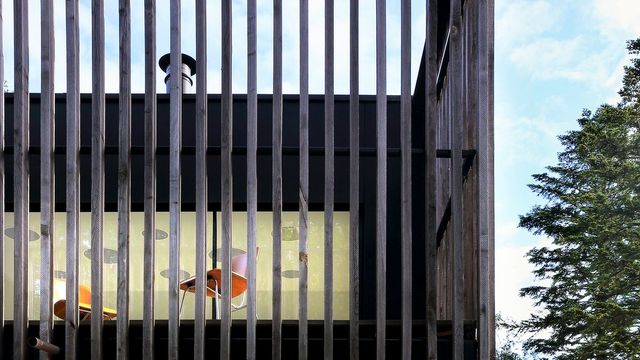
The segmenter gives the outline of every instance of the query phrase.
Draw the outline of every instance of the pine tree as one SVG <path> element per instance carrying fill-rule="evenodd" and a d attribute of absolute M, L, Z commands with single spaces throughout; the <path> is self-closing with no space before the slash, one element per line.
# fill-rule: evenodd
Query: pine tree
<path fill-rule="evenodd" d="M 640 59 L 636 57 L 626 69 L 621 92 L 622 102 L 616 106 L 603 105 L 593 113 L 585 110 L 578 122 L 579 128 L 558 137 L 565 150 L 559 154 L 557 165 L 547 167 L 547 172 L 533 176 L 535 182 L 529 187 L 547 202 L 534 208 L 520 219 L 520 225 L 535 234 L 548 236 L 553 242 L 553 246 L 536 248 L 528 252 L 528 259 L 535 267 L 534 273 L 547 286 L 532 286 L 521 289 L 521 296 L 533 298 L 541 310 L 520 324 L 520 330 L 534 334 L 524 344 L 525 349 L 562 359 L 627 359 L 640 358 L 640 105 Z M 628 50 L 633 55 L 640 55 L 640 39 L 628 42 Z"/>

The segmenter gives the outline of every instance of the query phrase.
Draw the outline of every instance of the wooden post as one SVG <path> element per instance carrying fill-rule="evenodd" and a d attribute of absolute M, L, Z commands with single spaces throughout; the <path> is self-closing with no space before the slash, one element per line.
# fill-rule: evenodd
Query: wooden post
<path fill-rule="evenodd" d="M 55 188 L 55 160 L 54 156 L 55 138 L 55 106 L 54 83 L 55 43 L 54 29 L 53 0 L 43 0 L 41 4 L 41 90 L 42 95 L 41 106 L 41 174 L 40 178 L 41 204 L 40 231 L 41 235 L 40 250 L 40 327 L 39 338 L 46 342 L 52 342 L 53 319 L 53 304 L 52 300 L 53 278 L 53 251 Z M 41 352 L 39 357 L 44 360 L 48 358 L 48 354 Z M 0 231 L 4 231 L 1 226 Z M 2 78 L 0 84 L 3 84 Z"/>
<path fill-rule="evenodd" d="M 221 170 L 222 174 L 221 185 L 222 231 L 222 267 L 221 276 L 223 285 L 231 283 L 231 268 L 232 226 L 232 162 L 231 158 L 232 142 L 233 98 L 232 91 L 232 0 L 223 0 L 221 13 L 222 21 L 222 75 L 221 88 L 222 92 L 221 101 Z M 230 359 L 231 299 L 229 291 L 223 291 L 221 309 L 222 319 L 220 333 L 220 359 Z"/>
<path fill-rule="evenodd" d="M 142 349 L 144 360 L 150 360 L 154 358 L 154 335 L 155 259 L 156 173 L 156 116 L 157 108 L 156 85 L 156 11 L 155 0 L 144 0 L 144 14 L 145 22 L 144 26 L 145 46 L 145 66 L 144 143 L 144 257 L 144 273 L 146 274 L 144 283 L 143 294 L 145 300 L 143 306 L 143 330 Z"/>
<path fill-rule="evenodd" d="M 14 359 L 25 359 L 27 325 L 28 319 L 27 307 L 28 291 L 28 266 L 29 192 L 29 168 L 28 159 L 29 137 L 29 99 L 28 82 L 29 64 L 28 41 L 28 3 L 20 0 L 14 0 L 14 79 L 15 83 L 14 112 L 14 225 L 15 232 L 14 245 L 14 318 L 13 322 L 14 340 Z"/>
<path fill-rule="evenodd" d="M 79 14 L 77 1 L 67 1 L 66 6 L 66 35 L 67 57 L 67 95 L 66 114 L 67 118 L 66 143 L 66 209 L 67 214 L 66 231 L 67 237 L 66 250 L 67 254 L 66 269 L 66 303 L 65 336 L 65 357 L 70 360 L 75 359 L 77 355 L 77 331 L 79 324 L 78 299 L 78 255 L 80 211 L 80 160 L 79 156 L 80 142 L 80 104 L 79 81 L 80 76 L 79 69 Z"/>
<path fill-rule="evenodd" d="M 402 312 L 401 316 L 402 322 L 402 357 L 407 360 L 411 360 L 412 327 L 412 233 L 411 168 L 412 164 L 411 159 L 411 84 L 411 5 L 410 0 L 402 0 L 401 5 L 401 124 L 401 250 L 402 276 Z"/>
<path fill-rule="evenodd" d="M 118 230 L 117 309 L 117 358 L 124 360 L 129 358 L 129 309 L 130 305 L 129 294 L 129 271 L 130 257 L 129 253 L 130 235 L 131 171 L 131 158 L 130 154 L 131 144 L 131 39 L 130 0 L 120 0 L 119 5 L 120 44 L 119 61 L 120 74 L 119 97 L 119 139 L 118 162 Z"/>
<path fill-rule="evenodd" d="M 104 205 L 104 163 L 105 129 L 105 89 L 104 84 L 105 78 L 104 67 L 105 63 L 104 56 L 104 5 L 102 0 L 92 0 L 92 114 L 91 149 L 91 289 L 91 356 L 95 359 L 102 359 L 103 337 L 103 320 L 102 313 L 103 305 L 103 227 Z"/>
<path fill-rule="evenodd" d="M 350 290 L 349 305 L 350 340 L 350 360 L 356 360 L 360 358 L 359 351 L 359 299 L 360 293 L 359 284 L 359 254 L 360 250 L 359 237 L 359 192 L 360 170 L 359 151 L 360 147 L 359 126 L 359 113 L 359 0 L 350 0 L 350 7 L 350 198 L 349 202 L 350 218 L 349 230 L 350 276 L 349 286 Z"/>
<path fill-rule="evenodd" d="M 256 287 L 257 225 L 256 221 L 257 213 L 257 11 L 256 0 L 249 0 L 247 7 L 248 56 L 247 115 L 247 224 L 248 278 L 247 315 L 247 359 L 256 360 Z"/>
<path fill-rule="evenodd" d="M 169 297 L 168 302 L 169 312 L 168 331 L 169 335 L 168 342 L 168 359 L 177 359 L 179 355 L 179 328 L 180 324 L 179 303 L 179 289 L 180 247 L 181 188 L 181 161 L 180 156 L 181 148 L 182 96 L 182 80 L 177 71 L 170 78 L 170 144 L 169 165 L 170 169 L 169 182 L 170 213 L 169 256 Z M 181 0 L 171 0 L 170 5 L 170 62 L 172 69 L 178 69 L 182 62 L 181 53 Z"/>
<path fill-rule="evenodd" d="M 309 71 L 309 44 L 308 23 L 309 19 L 308 0 L 300 0 L 300 73 L 299 144 L 300 149 L 299 168 L 299 275 L 299 318 L 298 351 L 300 360 L 306 360 L 308 356 L 308 228 L 309 224 L 308 215 L 309 183 L 309 89 L 308 85 Z"/>
<path fill-rule="evenodd" d="M 464 354 L 463 341 L 464 294 L 463 267 L 463 220 L 462 213 L 463 207 L 462 184 L 462 157 L 463 93 L 462 76 L 463 72 L 462 57 L 461 0 L 451 0 L 451 16 L 450 20 L 451 28 L 451 40 L 448 76 L 450 80 L 451 99 L 452 103 L 450 116 L 451 142 L 452 155 L 451 162 L 451 206 L 452 256 L 452 303 L 453 359 L 462 359 Z"/>
<path fill-rule="evenodd" d="M 427 0 L 426 7 L 425 78 L 425 225 L 425 236 L 426 294 L 427 352 L 427 360 L 437 360 L 437 253 L 436 234 L 437 230 L 436 205 L 437 200 L 436 193 L 436 176 L 437 172 L 436 163 L 436 133 L 438 118 L 436 75 L 437 75 L 437 0 Z"/>
<path fill-rule="evenodd" d="M 273 55 L 273 91 L 272 114 L 272 206 L 273 262 L 272 307 L 272 359 L 280 359 L 282 347 L 281 280 L 282 202 L 282 4 L 281 0 L 274 0 L 273 40 L 274 44 Z"/>
<path fill-rule="evenodd" d="M 481 0 L 477 5 L 478 20 L 476 33 L 478 44 L 478 88 L 479 92 L 477 125 L 477 150 L 478 154 L 477 163 L 477 186 L 479 197 L 476 210 L 478 218 L 478 267 L 477 271 L 479 280 L 478 293 L 478 354 L 480 358 L 490 358 L 489 341 L 489 321 L 488 317 L 489 307 L 489 225 L 488 170 L 487 166 L 489 157 L 488 148 L 489 86 L 488 82 L 489 64 L 487 21 L 487 0 Z"/>
<path fill-rule="evenodd" d="M 376 218 L 376 336 L 377 359 L 385 359 L 386 321 L 386 250 L 387 176 L 387 115 L 386 92 L 386 0 L 376 0 L 376 129 L 377 143 Z"/>
<path fill-rule="evenodd" d="M 207 13 L 205 0 L 197 0 L 196 5 L 196 57 L 198 64 L 198 77 L 196 85 L 196 192 L 196 200 L 196 282 L 194 340 L 194 359 L 205 359 L 205 322 L 206 286 L 207 222 L 208 191 L 207 184 L 207 160 L 206 156 L 207 144 L 207 62 L 207 48 L 206 44 L 207 38 L 206 33 L 207 29 L 206 20 Z"/>
<path fill-rule="evenodd" d="M 334 4 L 333 0 L 325 0 L 325 96 L 324 103 L 325 135 L 325 170 L 324 193 L 324 285 L 323 291 L 325 295 L 324 304 L 324 359 L 333 359 L 333 222 L 334 200 Z"/>
<path fill-rule="evenodd" d="M 487 178 L 488 224 L 488 265 L 489 269 L 488 284 L 488 328 L 489 354 L 491 359 L 495 358 L 496 354 L 495 343 L 495 210 L 494 206 L 495 202 L 494 175 L 494 65 L 495 9 L 494 0 L 487 0 L 486 14 L 487 18 L 486 33 L 487 31 L 488 81 L 488 96 L 487 100 L 488 104 L 487 131 L 487 172 L 488 180 Z"/>

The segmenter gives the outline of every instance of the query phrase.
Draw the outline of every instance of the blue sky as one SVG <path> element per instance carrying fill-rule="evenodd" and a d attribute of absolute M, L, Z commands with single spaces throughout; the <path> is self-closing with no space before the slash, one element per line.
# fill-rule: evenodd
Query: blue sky
<path fill-rule="evenodd" d="M 521 319 L 532 311 L 530 302 L 517 296 L 518 289 L 535 281 L 530 275 L 531 269 L 523 255 L 533 246 L 549 243 L 548 239 L 536 237 L 517 227 L 518 215 L 526 213 L 539 200 L 525 187 L 531 180 L 531 174 L 543 171 L 544 166 L 554 164 L 561 147 L 556 136 L 574 127 L 583 108 L 593 109 L 605 102 L 618 102 L 617 91 L 621 84 L 623 65 L 628 62 L 624 41 L 640 36 L 640 2 L 633 0 L 496 0 L 495 109 L 496 147 L 496 310 L 512 318 Z M 374 93 L 375 87 L 375 74 L 375 0 L 362 0 L 361 5 L 361 88 L 363 93 Z M 284 1 L 284 92 L 298 93 L 298 1 Z M 258 86 L 261 93 L 271 93 L 272 10 L 270 1 L 258 1 L 258 67 Z M 246 92 L 246 38 L 245 1 L 233 1 L 233 37 L 234 93 Z M 336 93 L 348 93 L 348 1 L 336 1 Z M 390 93 L 399 93 L 399 1 L 388 1 L 388 88 Z M 117 1 L 106 1 L 107 92 L 118 92 Z M 208 70 L 207 74 L 209 91 L 218 93 L 220 86 L 220 55 L 219 2 L 210 2 Z M 39 0 L 30 0 L 30 91 L 39 92 L 40 55 Z M 322 1 L 310 1 L 311 69 L 323 69 L 324 30 Z M 56 92 L 65 92 L 64 0 L 54 0 L 56 16 Z M 142 0 L 132 0 L 133 69 L 143 69 L 143 39 Z M 414 82 L 424 37 L 424 1 L 413 1 L 412 73 Z M 90 0 L 81 0 L 81 69 L 83 74 L 90 74 Z M 11 90 L 13 81 L 12 2 L 3 3 L 4 23 L 5 74 Z M 192 2 L 183 1 L 183 52 L 195 54 L 195 29 Z M 158 0 L 158 28 L 158 56 L 168 51 L 168 0 Z M 310 75 L 310 92 L 323 93 L 323 71 L 312 71 Z M 141 70 L 133 73 L 133 92 L 143 92 L 143 74 Z M 81 79 L 81 91 L 90 92 L 92 78 L 88 75 Z M 163 92 L 162 73 L 158 71 L 158 90 Z"/>
<path fill-rule="evenodd" d="M 584 108 L 595 110 L 601 103 L 618 103 L 617 91 L 621 86 L 624 65 L 628 63 L 625 40 L 640 37 L 640 2 L 633 0 L 496 0 L 495 108 L 496 208 L 496 310 L 515 319 L 525 318 L 532 311 L 531 302 L 518 297 L 517 290 L 535 281 L 530 274 L 532 269 L 523 257 L 530 247 L 549 243 L 548 239 L 534 236 L 517 227 L 518 215 L 526 213 L 535 203 L 542 203 L 525 186 L 531 182 L 531 174 L 542 172 L 545 166 L 555 164 L 557 153 L 562 150 L 557 135 L 577 127 L 576 120 Z"/>

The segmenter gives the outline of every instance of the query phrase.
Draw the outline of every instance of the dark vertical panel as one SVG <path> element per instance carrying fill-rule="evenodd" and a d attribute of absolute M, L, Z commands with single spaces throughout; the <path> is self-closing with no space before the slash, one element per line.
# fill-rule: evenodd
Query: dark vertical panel
<path fill-rule="evenodd" d="M 334 200 L 334 4 L 333 0 L 325 0 L 325 97 L 324 102 L 325 138 L 325 168 L 324 191 L 324 287 L 324 359 L 333 359 L 333 222 Z"/>
<path fill-rule="evenodd" d="M 143 306 L 143 328 L 142 351 L 144 359 L 149 360 L 154 358 L 154 327 L 155 251 L 156 169 L 156 114 L 157 108 L 156 85 L 156 17 L 155 0 L 145 0 L 144 5 L 145 66 L 144 141 L 144 257 L 144 281 L 143 296 L 145 300 Z"/>
<path fill-rule="evenodd" d="M 487 47 L 488 55 L 488 92 L 487 145 L 488 158 L 487 162 L 488 212 L 489 216 L 488 225 L 488 251 L 489 261 L 488 296 L 489 306 L 488 304 L 489 352 L 491 358 L 494 358 L 496 353 L 495 344 L 495 211 L 494 204 L 495 200 L 494 183 L 494 66 L 495 8 L 494 0 L 487 0 L 487 24 L 486 28 L 488 45 Z"/>
<path fill-rule="evenodd" d="M 53 271 L 53 262 L 54 206 L 55 202 L 54 191 L 55 167 L 53 150 L 55 145 L 55 111 L 54 88 L 55 41 L 54 32 L 53 0 L 42 0 L 41 5 L 41 123 L 41 157 L 40 161 L 41 173 L 40 179 L 41 195 L 40 201 L 41 205 L 40 230 L 41 236 L 40 249 L 40 339 L 46 342 L 52 342 L 53 316 L 52 311 L 53 307 L 52 296 L 53 283 L 52 279 Z M 47 359 L 49 355 L 41 351 L 40 358 Z M 2 78 L 0 84 L 3 84 Z"/>
<path fill-rule="evenodd" d="M 448 77 L 450 77 L 451 109 L 449 126 L 451 130 L 451 218 L 450 223 L 452 251 L 452 289 L 453 359 L 463 359 L 463 352 L 464 285 L 463 276 L 464 267 L 463 260 L 463 219 L 462 215 L 463 207 L 462 184 L 462 157 L 463 91 L 462 77 L 463 71 L 462 53 L 461 0 L 451 0 L 451 32 L 450 55 Z"/>
<path fill-rule="evenodd" d="M 232 163 L 231 159 L 232 139 L 232 24 L 232 0 L 222 0 L 222 9 L 221 13 L 222 21 L 222 45 L 221 118 L 221 169 L 222 173 L 221 186 L 222 232 L 222 277 L 222 284 L 231 284 L 231 269 L 232 223 Z M 223 291 L 221 308 L 220 359 L 230 359 L 231 300 L 230 291 Z"/>
<path fill-rule="evenodd" d="M 67 359 L 75 359 L 77 352 L 77 329 L 79 325 L 78 300 L 78 256 L 80 204 L 80 163 L 79 159 L 80 135 L 79 52 L 79 14 L 77 1 L 66 1 L 66 37 L 67 59 L 67 100 L 66 109 L 67 121 L 66 140 L 66 234 L 67 238 L 66 249 L 66 308 L 65 331 L 65 355 Z"/>
<path fill-rule="evenodd" d="M 14 241 L 14 319 L 13 323 L 14 339 L 14 358 L 19 359 L 25 358 L 28 315 L 27 316 L 28 300 L 28 251 L 29 177 L 28 157 L 29 137 L 29 103 L 28 80 L 29 65 L 28 42 L 28 3 L 21 0 L 14 0 L 14 74 L 15 87 L 14 110 L 14 219 L 15 236 Z"/>
<path fill-rule="evenodd" d="M 104 170 L 105 108 L 104 67 L 105 63 L 104 58 L 105 54 L 104 47 L 104 5 L 102 0 L 92 0 L 92 102 L 91 159 L 91 289 L 91 301 L 92 305 L 91 314 L 91 356 L 95 359 L 102 359 L 103 337 L 102 299 L 103 291 L 103 227 L 104 205 Z"/>
<path fill-rule="evenodd" d="M 377 291 L 376 302 L 376 317 L 377 325 L 376 329 L 377 359 L 385 359 L 386 321 L 386 241 L 387 187 L 387 115 L 386 92 L 386 0 L 376 0 L 376 126 L 377 146 L 376 215 L 376 287 Z"/>
<path fill-rule="evenodd" d="M 412 244 L 411 183 L 411 86 L 411 5 L 410 0 L 402 0 L 401 5 L 401 125 L 401 230 L 402 296 L 402 308 L 401 312 L 402 326 L 402 358 L 411 360 L 412 318 Z"/>
<path fill-rule="evenodd" d="M 4 233 L 4 206 L 5 196 L 4 187 L 5 183 L 4 150 L 5 109 L 4 90 L 4 86 L 0 86 L 0 232 Z M 5 283 L 4 248 L 4 242 L 0 247 L 0 339 L 4 339 L 4 304 L 5 300 L 4 287 Z M 0 15 L 0 84 L 4 84 L 4 46 L 3 17 Z M 4 353 L 4 341 L 0 341 L 0 353 Z M 0 14 L 2 14 L 2 3 L 0 0 Z"/>
<path fill-rule="evenodd" d="M 281 359 L 282 334 L 281 321 L 282 321 L 281 306 L 281 274 L 282 196 L 282 4 L 281 0 L 274 0 L 273 5 L 274 18 L 273 23 L 273 91 L 272 114 L 272 204 L 273 264 L 272 305 L 272 359 Z"/>
<path fill-rule="evenodd" d="M 426 233 L 425 242 L 426 289 L 427 359 L 433 360 L 437 359 L 437 251 L 436 234 L 437 230 L 436 203 L 437 199 L 436 192 L 436 179 L 437 175 L 436 160 L 436 133 L 438 112 L 436 88 L 437 56 L 437 0 L 427 0 L 426 7 L 425 79 L 425 123 L 425 207 L 425 219 Z"/>
<path fill-rule="evenodd" d="M 308 224 L 309 174 L 309 96 L 308 91 L 309 63 L 308 0 L 300 0 L 300 76 L 299 145 L 300 149 L 299 182 L 299 256 L 299 325 L 298 346 L 299 360 L 305 360 L 308 356 Z"/>
<path fill-rule="evenodd" d="M 119 0 L 119 25 L 120 29 L 119 36 L 120 49 L 119 58 L 120 81 L 119 90 L 119 140 L 118 163 L 118 237 L 117 300 L 117 355 L 119 359 L 127 359 L 129 348 L 129 310 L 130 306 L 129 293 L 129 263 L 131 183 L 131 159 L 130 155 L 131 141 L 131 41 L 130 0 Z"/>
<path fill-rule="evenodd" d="M 196 240 L 196 280 L 194 346 L 194 359 L 204 359 L 205 353 L 205 321 L 206 275 L 207 233 L 206 229 L 207 221 L 207 208 L 208 200 L 206 155 L 207 143 L 207 60 L 206 52 L 207 48 L 206 43 L 207 39 L 206 34 L 206 0 L 197 0 L 196 5 L 196 58 L 198 62 L 198 78 L 196 84 L 196 192 Z"/>
<path fill-rule="evenodd" d="M 257 53 L 257 13 L 256 0 L 249 0 L 247 8 L 248 57 L 247 98 L 247 233 L 248 267 L 247 328 L 247 359 L 256 360 L 256 285 L 257 225 L 256 221 L 257 213 Z"/>
<path fill-rule="evenodd" d="M 168 358 L 173 359 L 178 359 L 179 341 L 179 292 L 180 242 L 181 182 L 181 166 L 180 162 L 182 109 L 182 81 L 181 76 L 170 76 L 170 118 L 169 193 L 170 202 L 169 207 L 170 212 L 169 257 L 169 289 L 168 300 L 169 314 L 168 331 L 169 335 L 168 342 Z M 181 0 L 170 0 L 170 62 L 172 69 L 178 69 L 181 63 Z"/>
<path fill-rule="evenodd" d="M 489 157 L 488 138 L 489 94 L 489 85 L 488 81 L 489 63 L 487 20 L 487 0 L 481 0 L 477 5 L 478 22 L 474 37 L 478 43 L 478 106 L 477 129 L 477 189 L 479 197 L 476 210 L 478 221 L 478 266 L 477 271 L 479 279 L 478 294 L 478 353 L 480 358 L 490 358 L 489 339 L 489 321 L 488 317 L 489 305 L 489 229 L 488 164 Z"/>
<path fill-rule="evenodd" d="M 360 171 L 359 150 L 360 146 L 359 125 L 359 32 L 359 5 L 358 0 L 350 0 L 350 7 L 350 197 L 349 204 L 350 216 L 349 237 L 350 265 L 349 269 L 350 275 L 349 287 L 350 291 L 349 309 L 350 331 L 350 352 L 352 360 L 359 359 L 359 298 L 360 294 L 359 267 L 359 191 Z"/>

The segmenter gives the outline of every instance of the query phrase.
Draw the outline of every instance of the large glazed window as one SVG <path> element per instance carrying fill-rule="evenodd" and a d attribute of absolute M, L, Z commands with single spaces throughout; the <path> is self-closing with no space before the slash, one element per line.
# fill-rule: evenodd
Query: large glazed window
<path fill-rule="evenodd" d="M 298 212 L 284 212 L 282 224 L 282 305 L 283 319 L 297 319 L 298 311 Z M 308 305 L 309 319 L 323 319 L 324 292 L 324 225 L 322 212 L 309 212 Z M 348 319 L 349 278 L 348 274 L 349 264 L 348 248 L 349 212 L 335 212 L 334 217 L 334 282 L 333 295 L 335 320 Z M 257 216 L 257 242 L 259 249 L 257 261 L 257 315 L 259 319 L 270 319 L 272 299 L 272 212 L 259 212 Z M 143 283 L 147 277 L 143 270 L 143 212 L 132 212 L 130 230 L 130 284 L 131 320 L 142 320 L 143 296 Z M 156 284 L 156 320 L 168 319 L 168 279 L 165 270 L 169 268 L 168 213 L 161 212 L 157 214 L 156 266 L 155 270 Z M 104 307 L 116 309 L 117 263 L 117 212 L 106 212 L 104 218 Z M 29 319 L 39 320 L 40 284 L 40 248 L 39 213 L 31 213 L 29 217 L 30 234 L 29 239 L 28 309 Z M 65 297 L 66 213 L 55 213 L 54 254 L 54 302 Z M 195 212 L 183 212 L 181 216 L 181 278 L 192 276 L 195 270 Z M 6 213 L 4 234 L 5 266 L 4 288 L 5 294 L 4 313 L 7 320 L 13 319 L 13 257 L 8 255 L 13 253 L 13 213 Z M 79 256 L 79 284 L 91 286 L 91 268 L 90 213 L 81 213 Z M 216 251 L 218 263 L 214 263 L 213 243 L 217 242 L 216 248 L 220 249 L 221 214 L 210 212 L 208 216 L 207 269 L 220 267 L 220 250 Z M 245 254 L 247 247 L 246 229 L 247 217 L 245 212 L 233 212 L 233 244 L 232 255 Z M 192 319 L 194 315 L 194 294 L 187 292 L 181 314 L 181 319 Z M 207 298 L 207 318 L 212 318 L 213 301 Z M 233 311 L 233 318 L 242 319 L 246 317 L 246 310 Z M 241 298 L 237 297 L 233 303 L 240 303 Z M 215 223 L 216 231 L 212 231 Z"/>

